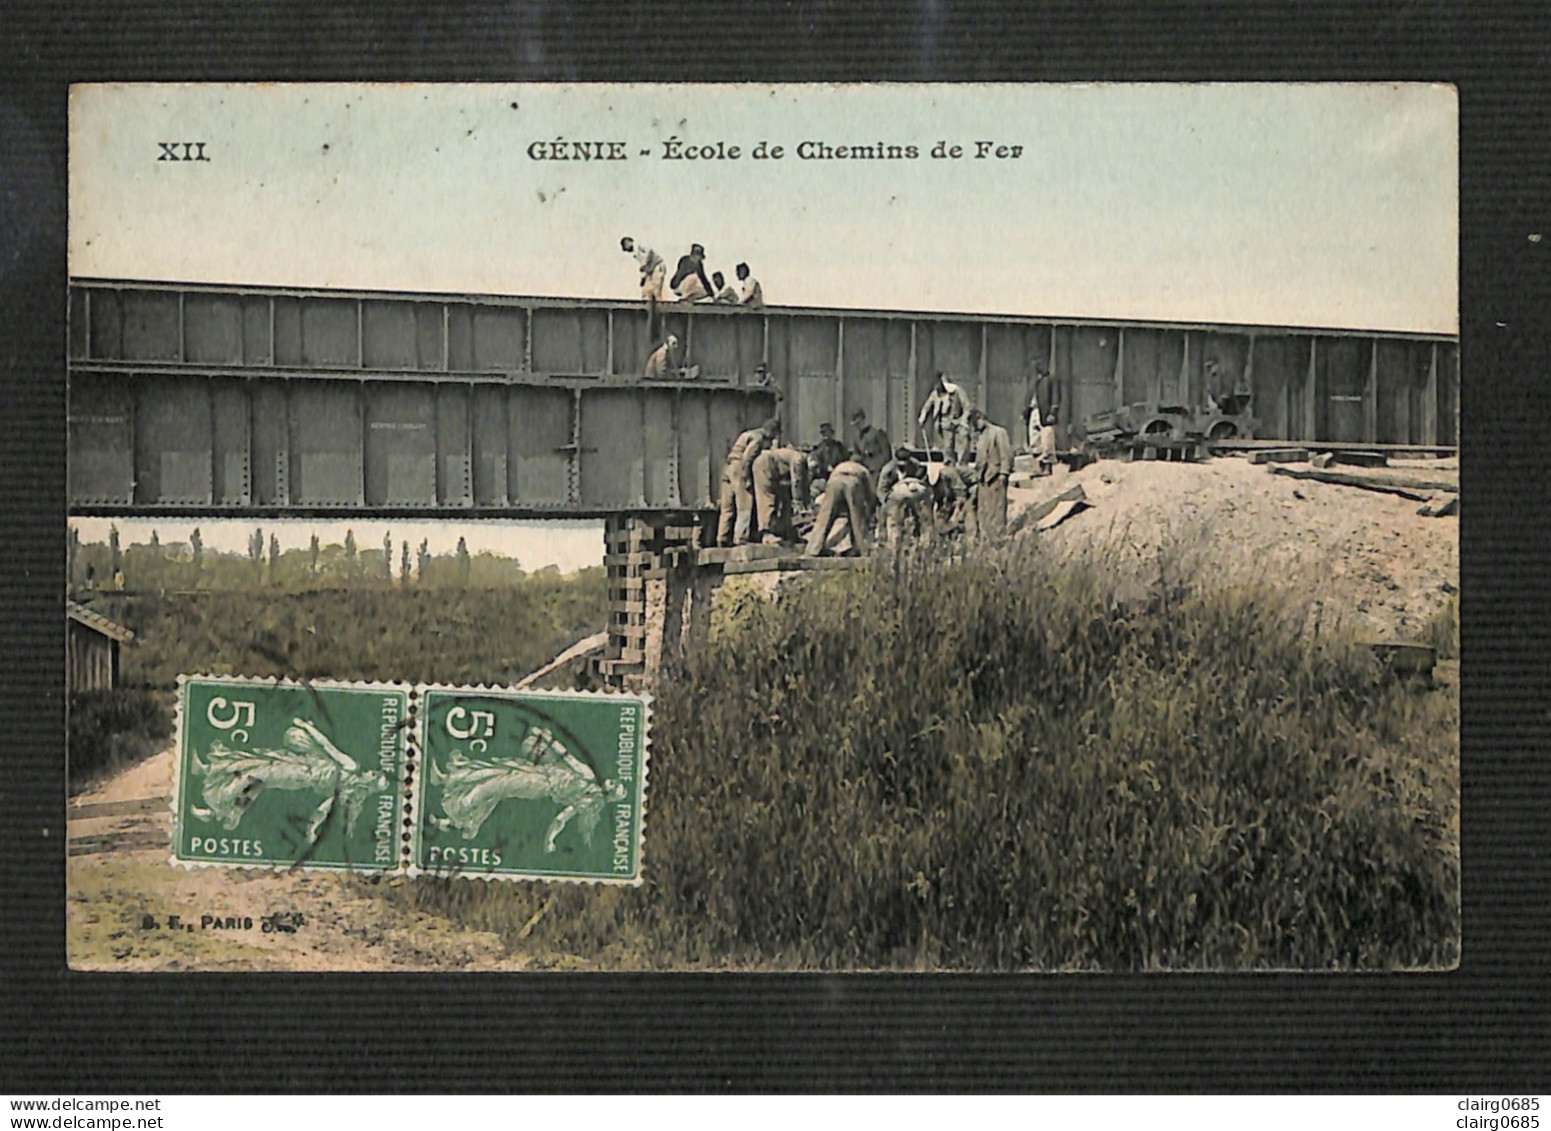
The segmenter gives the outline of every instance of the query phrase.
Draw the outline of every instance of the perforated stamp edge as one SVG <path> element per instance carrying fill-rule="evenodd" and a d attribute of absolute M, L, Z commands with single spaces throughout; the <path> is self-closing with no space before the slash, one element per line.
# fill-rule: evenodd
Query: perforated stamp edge
<path fill-rule="evenodd" d="M 416 704 L 431 692 L 457 693 L 514 698 L 543 698 L 559 700 L 631 700 L 641 704 L 641 722 L 638 739 L 640 785 L 635 855 L 637 863 L 636 875 L 629 877 L 613 877 L 494 871 L 476 868 L 450 868 L 444 871 L 421 868 L 413 862 L 418 858 L 419 839 L 422 833 L 423 792 L 426 775 L 416 770 L 412 790 L 414 801 L 414 843 L 407 868 L 400 873 L 413 877 L 435 877 L 507 882 L 533 882 L 628 887 L 638 887 L 644 884 L 646 869 L 645 841 L 648 818 L 651 730 L 653 697 L 649 692 L 536 690 L 489 684 L 452 684 L 430 683 L 414 685 L 411 710 L 419 722 L 416 739 L 417 753 L 425 750 L 427 719 L 425 713 L 416 710 Z"/>
<path fill-rule="evenodd" d="M 233 869 L 270 874 L 309 872 L 385 877 L 403 876 L 408 844 L 400 840 L 400 848 L 391 867 L 367 867 L 351 864 L 245 862 L 186 858 L 178 855 L 178 847 L 182 842 L 182 793 L 184 786 L 184 734 L 188 684 L 196 682 L 220 683 L 224 685 L 307 690 L 398 691 L 406 695 L 403 771 L 395 787 L 399 800 L 399 810 L 405 819 L 413 819 L 410 796 L 403 777 L 418 760 L 419 733 L 413 718 L 415 683 L 393 681 L 300 680 L 282 677 L 254 677 L 207 673 L 187 673 L 178 675 L 177 681 L 172 772 L 169 861 L 172 866 L 190 871 L 209 869 Z"/>

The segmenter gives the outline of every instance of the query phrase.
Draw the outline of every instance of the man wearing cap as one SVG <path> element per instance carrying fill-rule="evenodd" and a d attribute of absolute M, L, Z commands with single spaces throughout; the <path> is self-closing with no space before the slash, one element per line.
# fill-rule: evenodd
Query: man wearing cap
<path fill-rule="evenodd" d="M 757 428 L 746 430 L 737 437 L 730 449 L 724 467 L 719 502 L 718 545 L 727 546 L 753 541 L 752 525 L 754 520 L 753 464 L 760 454 L 773 443 L 780 431 L 779 419 L 770 418 Z"/>
<path fill-rule="evenodd" d="M 974 408 L 968 414 L 968 426 L 975 439 L 974 460 L 971 476 L 975 520 L 979 536 L 998 540 L 1005 533 L 1007 514 L 1007 485 L 1012 466 L 1010 438 L 1005 428 L 988 421 L 980 409 Z"/>
<path fill-rule="evenodd" d="M 808 461 L 803 452 L 791 447 L 778 447 L 762 451 L 752 462 L 752 475 L 756 505 L 757 523 L 763 543 L 773 545 L 796 541 L 796 508 L 808 509 L 811 505 Z"/>
<path fill-rule="evenodd" d="M 927 448 L 943 448 L 949 461 L 958 463 L 968 455 L 969 445 L 966 424 L 969 407 L 967 398 L 961 386 L 948 380 L 942 371 L 935 375 L 933 387 L 921 409 L 918 420 L 921 430 L 923 443 Z"/>
<path fill-rule="evenodd" d="M 852 449 L 855 459 L 867 467 L 876 490 L 880 473 L 892 457 L 892 450 L 888 434 L 884 430 L 869 426 L 865 411 L 859 407 L 852 415 L 851 421 L 855 438 Z"/>
<path fill-rule="evenodd" d="M 882 504 L 886 536 L 889 545 L 897 545 L 909 519 L 913 534 L 921 538 L 928 536 L 933 528 L 932 505 L 933 493 L 927 481 L 927 469 L 909 448 L 902 446 L 897 449 L 893 458 L 880 472 L 877 492 Z"/>
<path fill-rule="evenodd" d="M 705 251 L 702 245 L 697 243 L 692 245 L 690 252 L 679 259 L 676 271 L 669 284 L 680 302 L 713 297 L 715 293 L 704 268 Z"/>
<path fill-rule="evenodd" d="M 669 334 L 659 347 L 649 357 L 645 369 L 645 377 L 651 379 L 667 378 L 676 367 L 676 350 L 679 342 L 675 334 Z"/>
<path fill-rule="evenodd" d="M 848 553 L 852 556 L 869 554 L 872 548 L 872 531 L 877 505 L 871 474 L 865 465 L 855 460 L 844 460 L 831 469 L 805 550 L 807 556 L 822 556 L 831 549 L 841 546 L 849 538 Z"/>
<path fill-rule="evenodd" d="M 814 481 L 826 480 L 834 467 L 848 458 L 849 454 L 844 444 L 835 438 L 833 425 L 827 421 L 819 425 L 820 439 L 811 449 L 809 455 L 810 472 Z"/>

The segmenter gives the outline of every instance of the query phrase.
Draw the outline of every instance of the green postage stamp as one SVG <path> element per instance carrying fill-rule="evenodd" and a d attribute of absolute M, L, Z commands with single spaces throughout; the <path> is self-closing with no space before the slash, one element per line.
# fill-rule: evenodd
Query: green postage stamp
<path fill-rule="evenodd" d="M 181 864 L 305 868 L 446 875 L 496 879 L 544 879 L 637 884 L 641 882 L 649 700 L 640 696 L 362 683 L 299 683 L 226 677 L 181 678 L 172 857 Z"/>
<path fill-rule="evenodd" d="M 430 688 L 420 703 L 423 769 L 418 785 L 420 819 L 414 867 L 425 872 L 465 871 L 492 876 L 582 879 L 634 883 L 640 879 L 647 706 L 643 699 L 619 695 L 512 692 Z"/>

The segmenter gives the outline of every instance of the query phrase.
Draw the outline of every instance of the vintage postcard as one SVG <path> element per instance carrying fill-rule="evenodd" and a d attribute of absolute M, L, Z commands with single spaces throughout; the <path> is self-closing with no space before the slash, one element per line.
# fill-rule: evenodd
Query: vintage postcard
<path fill-rule="evenodd" d="M 68 962 L 80 970 L 1370 971 L 1452 969 L 1461 955 L 1459 829 L 1458 111 L 1452 87 L 1403 84 L 1086 85 L 81 85 L 70 92 L 68 672 L 69 703 Z"/>

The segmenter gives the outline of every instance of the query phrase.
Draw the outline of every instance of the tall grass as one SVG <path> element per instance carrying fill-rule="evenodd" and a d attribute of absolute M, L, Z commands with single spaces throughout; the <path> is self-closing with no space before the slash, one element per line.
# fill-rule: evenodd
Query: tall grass
<path fill-rule="evenodd" d="M 1341 629 L 1323 623 L 1313 600 L 1268 578 L 1203 582 L 1182 553 L 1160 554 L 1142 578 L 1120 576 L 1090 557 L 1050 563 L 1024 543 L 966 560 L 904 559 L 822 576 L 776 603 L 745 599 L 658 695 L 651 759 L 646 886 L 624 891 L 423 880 L 394 888 L 393 897 L 496 932 L 540 962 L 832 969 L 1374 969 L 1448 966 L 1458 960 L 1457 705 L 1453 693 L 1397 685 Z"/>

